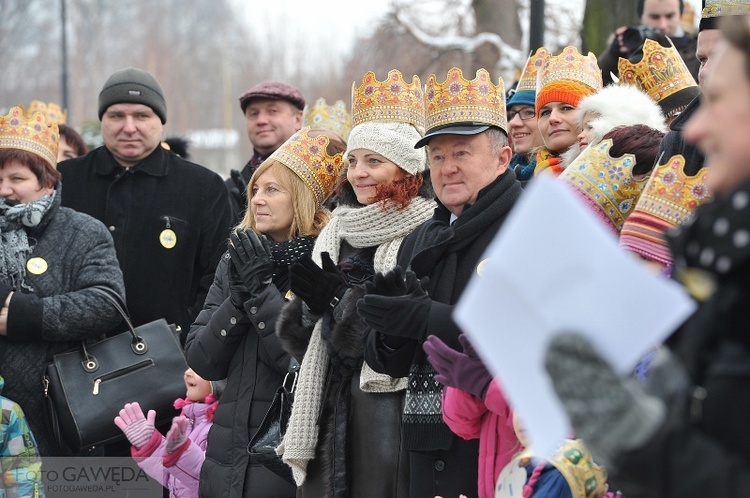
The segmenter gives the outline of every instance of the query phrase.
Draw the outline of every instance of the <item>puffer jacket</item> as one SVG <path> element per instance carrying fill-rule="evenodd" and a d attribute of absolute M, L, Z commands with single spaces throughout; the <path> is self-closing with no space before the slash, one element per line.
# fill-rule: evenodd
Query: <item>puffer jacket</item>
<path fill-rule="evenodd" d="M 205 458 L 208 432 L 212 424 L 213 414 L 216 408 L 217 400 L 210 403 L 195 403 L 189 402 L 183 407 L 181 415 L 189 419 L 192 427 L 188 436 L 189 444 L 183 449 L 176 450 L 181 453 L 173 465 L 164 465 L 163 460 L 166 449 L 166 438 L 155 430 L 150 441 L 140 449 L 131 446 L 131 453 L 139 465 L 147 474 L 160 482 L 169 492 L 171 498 L 194 498 L 198 496 L 198 492 L 200 471 Z"/>
<path fill-rule="evenodd" d="M 207 380 L 227 379 L 227 385 L 221 396 L 209 435 L 205 461 L 201 473 L 199 497 L 222 498 L 260 495 L 270 498 L 290 498 L 295 496 L 295 486 L 258 463 L 251 462 L 247 448 L 250 437 L 255 434 L 269 408 L 274 395 L 287 373 L 291 357 L 283 350 L 275 332 L 276 320 L 285 301 L 281 291 L 273 284 L 244 303 L 244 313 L 235 308 L 229 298 L 229 254 L 225 253 L 217 267 L 213 283 L 207 296 L 204 307 L 189 332 L 186 344 L 187 363 L 197 374 Z"/>

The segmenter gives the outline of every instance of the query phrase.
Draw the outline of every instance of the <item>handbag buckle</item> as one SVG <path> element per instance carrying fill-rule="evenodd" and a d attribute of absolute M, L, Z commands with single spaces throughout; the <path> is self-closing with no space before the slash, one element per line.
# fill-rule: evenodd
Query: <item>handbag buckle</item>
<path fill-rule="evenodd" d="M 138 355 L 144 354 L 148 351 L 148 347 L 145 341 L 140 337 L 135 337 L 131 343 L 131 347 L 134 353 Z"/>

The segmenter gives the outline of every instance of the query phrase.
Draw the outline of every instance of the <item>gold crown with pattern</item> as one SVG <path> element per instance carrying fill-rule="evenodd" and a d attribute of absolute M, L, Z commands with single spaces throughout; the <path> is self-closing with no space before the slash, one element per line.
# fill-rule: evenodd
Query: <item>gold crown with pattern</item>
<path fill-rule="evenodd" d="M 515 92 L 526 91 L 536 91 L 537 77 L 538 73 L 544 65 L 547 59 L 550 55 L 548 50 L 541 46 L 535 53 L 528 58 L 516 87 Z"/>
<path fill-rule="evenodd" d="M 595 92 L 601 89 L 603 85 L 601 72 L 595 55 L 591 52 L 584 56 L 573 46 L 566 46 L 559 55 L 549 55 L 538 73 L 536 86 L 537 94 L 548 84 L 556 81 L 565 80 L 584 84 Z"/>
<path fill-rule="evenodd" d="M 326 200 L 333 190 L 336 179 L 344 163 L 343 156 L 340 152 L 332 156 L 328 154 L 327 149 L 330 139 L 323 134 L 312 138 L 308 134 L 311 128 L 305 127 L 298 131 L 278 148 L 269 158 L 277 161 L 283 164 L 293 171 L 305 184 L 312 192 L 318 204 L 321 205 Z"/>
<path fill-rule="evenodd" d="M 608 477 L 606 469 L 595 463 L 589 451 L 580 439 L 566 441 L 550 459 L 550 463 L 559 470 L 568 484 L 573 498 L 597 498 L 603 496 L 607 490 L 606 485 Z"/>
<path fill-rule="evenodd" d="M 26 111 L 29 116 L 34 112 L 40 112 L 45 115 L 46 123 L 51 124 L 58 124 L 56 125 L 66 124 L 67 118 L 67 112 L 62 110 L 60 106 L 57 103 L 51 102 L 47 104 L 38 100 L 33 100 Z"/>
<path fill-rule="evenodd" d="M 708 18 L 730 16 L 750 14 L 750 2 L 747 0 L 722 0 L 718 1 L 714 0 L 705 0 L 705 5 L 701 13 L 701 18 Z"/>
<path fill-rule="evenodd" d="M 362 123 L 373 121 L 392 121 L 410 123 L 422 134 L 424 134 L 425 118 L 425 108 L 424 97 L 419 77 L 414 75 L 410 84 L 405 81 L 400 71 L 394 69 L 389 71 L 387 79 L 380 82 L 372 71 L 366 73 L 360 86 L 356 88 L 356 81 L 352 86 L 352 128 Z"/>
<path fill-rule="evenodd" d="M 681 155 L 675 155 L 663 165 L 658 165 L 653 172 L 637 206 L 639 210 L 657 217 L 675 226 L 681 225 L 695 210 L 700 205 L 708 201 L 712 196 L 705 182 L 708 169 L 702 168 L 695 176 L 688 176 L 684 174 L 685 158 Z"/>
<path fill-rule="evenodd" d="M 507 133 L 507 124 L 504 82 L 502 78 L 498 78 L 498 84 L 493 84 L 490 74 L 487 70 L 482 68 L 478 69 L 473 80 L 464 79 L 461 69 L 454 67 L 448 71 L 445 82 L 439 83 L 435 75 L 431 74 L 427 80 L 425 93 L 426 107 L 426 126 L 428 130 L 445 125 L 465 123 L 482 123 L 498 127 Z"/>
<path fill-rule="evenodd" d="M 9 114 L 0 117 L 0 149 L 20 149 L 37 155 L 43 159 L 54 169 L 56 168 L 59 131 L 56 123 L 47 124 L 44 116 L 41 112 L 27 113 L 21 106 L 10 108 Z"/>
<path fill-rule="evenodd" d="M 598 207 L 615 229 L 619 232 L 628 216 L 633 210 L 649 178 L 647 177 L 639 181 L 633 178 L 632 170 L 636 163 L 635 155 L 627 153 L 618 158 L 614 158 L 609 154 L 613 143 L 612 139 L 607 139 L 594 146 L 588 147 L 576 158 L 574 162 L 563 171 L 559 178 L 575 187 L 578 192 L 584 196 L 586 200 Z"/>
<path fill-rule="evenodd" d="M 709 201 L 712 196 L 706 184 L 708 168 L 702 168 L 693 176 L 687 176 L 684 172 L 685 160 L 682 155 L 674 155 L 664 164 L 656 166 L 633 212 L 627 220 L 621 232 L 620 245 L 649 259 L 666 264 L 670 263 L 672 259 L 665 236 L 666 232 L 685 223 L 699 206 Z"/>
<path fill-rule="evenodd" d="M 620 83 L 634 85 L 648 94 L 655 102 L 659 102 L 681 90 L 698 86 L 688 69 L 680 54 L 674 46 L 664 47 L 657 41 L 650 39 L 646 39 L 643 48 L 643 57 L 638 63 L 632 63 L 624 58 L 619 58 L 618 68 Z"/>
<path fill-rule="evenodd" d="M 312 107 L 306 105 L 303 116 L 302 127 L 307 126 L 314 130 L 323 130 L 331 132 L 339 136 L 346 142 L 351 128 L 351 116 L 347 110 L 344 102 L 340 100 L 336 101 L 333 105 L 328 105 L 324 98 L 319 98 Z"/>

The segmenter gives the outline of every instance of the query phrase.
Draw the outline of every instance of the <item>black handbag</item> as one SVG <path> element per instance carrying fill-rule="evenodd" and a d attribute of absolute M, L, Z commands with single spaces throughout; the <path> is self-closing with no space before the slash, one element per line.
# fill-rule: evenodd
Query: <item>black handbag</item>
<path fill-rule="evenodd" d="M 106 297 L 122 316 L 129 328 L 127 331 L 88 345 L 83 340 L 80 348 L 53 356 L 52 362 L 48 364 L 43 379 L 48 419 L 54 439 L 62 453 L 81 454 L 100 446 L 124 440 L 126 435 L 114 424 L 114 419 L 126 403 L 138 401 L 145 414 L 152 409 L 157 412 L 157 423 L 166 423 L 176 414 L 173 405 L 175 399 L 184 397 L 186 391 L 183 376 L 188 367 L 175 328 L 162 319 L 134 328 L 127 315 L 115 299 L 109 293 L 96 289 Z"/>
<path fill-rule="evenodd" d="M 277 455 L 275 450 L 281 443 L 287 428 L 292 409 L 294 392 L 296 385 L 299 366 L 296 360 L 292 359 L 287 373 L 282 384 L 277 390 L 272 401 L 271 405 L 254 436 L 249 440 L 248 447 L 251 462 L 260 463 L 289 482 L 294 484 L 291 468 L 281 460 L 281 456 Z"/>

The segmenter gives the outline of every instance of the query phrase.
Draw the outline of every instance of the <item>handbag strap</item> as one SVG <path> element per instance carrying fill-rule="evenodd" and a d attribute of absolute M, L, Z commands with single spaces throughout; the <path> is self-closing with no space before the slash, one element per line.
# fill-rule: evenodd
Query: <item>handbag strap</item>
<path fill-rule="evenodd" d="M 101 295 L 117 310 L 127 325 L 130 333 L 132 337 L 131 342 L 131 347 L 134 353 L 140 355 L 146 353 L 148 349 L 146 342 L 137 334 L 133 325 L 128 315 L 120 304 L 118 299 L 111 295 L 111 293 L 99 287 L 93 287 L 87 290 L 89 290 Z M 90 354 L 86 346 L 85 340 L 81 340 L 81 351 L 84 357 L 81 363 L 84 370 L 90 373 L 95 371 L 99 368 L 99 364 L 96 358 Z"/>
<path fill-rule="evenodd" d="M 288 367 L 288 371 L 283 381 L 282 385 L 290 394 L 294 392 L 297 383 L 300 366 L 299 362 L 292 356 Z M 291 387 L 287 388 L 287 382 L 291 374 L 292 380 Z"/>

